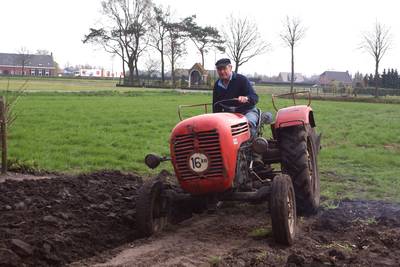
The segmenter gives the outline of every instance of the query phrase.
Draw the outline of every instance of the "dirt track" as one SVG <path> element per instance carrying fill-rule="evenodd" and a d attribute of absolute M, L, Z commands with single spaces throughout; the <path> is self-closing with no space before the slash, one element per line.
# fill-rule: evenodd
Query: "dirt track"
<path fill-rule="evenodd" d="M 380 202 L 352 201 L 343 201 L 337 209 L 321 210 L 318 215 L 308 219 L 300 219 L 300 232 L 294 246 L 287 248 L 276 245 L 269 233 L 269 219 L 266 206 L 226 205 L 213 214 L 203 214 L 170 229 L 161 235 L 146 239 L 137 239 L 134 220 L 135 208 L 135 193 L 141 182 L 141 178 L 135 175 L 116 172 L 101 172 L 73 177 L 61 177 L 50 179 L 18 181 L 6 181 L 0 184 L 0 266 L 58 266 L 62 265 L 83 266 L 197 266 L 214 264 L 221 266 L 315 266 L 327 265 L 348 266 L 400 266 L 400 205 Z M 259 228 L 266 229 L 267 236 L 251 236 L 250 233 Z"/>

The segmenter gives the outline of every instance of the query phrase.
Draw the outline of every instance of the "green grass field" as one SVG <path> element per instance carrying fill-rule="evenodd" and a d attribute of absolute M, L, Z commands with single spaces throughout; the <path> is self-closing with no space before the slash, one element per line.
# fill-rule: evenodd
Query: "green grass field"
<path fill-rule="evenodd" d="M 34 161 L 39 167 L 47 170 L 72 173 L 106 169 L 116 169 L 139 172 L 145 174 L 150 173 L 143 163 L 144 155 L 149 152 L 156 152 L 166 155 L 169 149 L 168 142 L 170 131 L 179 120 L 177 114 L 177 104 L 189 104 L 210 102 L 211 95 L 207 93 L 181 93 L 170 91 L 151 90 L 141 91 L 130 90 L 122 92 L 110 92 L 52 93 L 48 92 L 28 93 L 20 98 L 16 106 L 18 118 L 10 130 L 9 147 L 9 156 L 30 164 Z M 345 198 L 359 198 L 382 199 L 400 201 L 400 105 L 340 102 L 314 101 L 312 105 L 314 109 L 318 130 L 323 133 L 323 147 L 319 161 L 322 178 L 322 194 L 330 199 Z M 265 110 L 272 110 L 270 96 L 262 93 L 259 107 Z M 202 113 L 199 109 L 188 112 L 187 116 Z M 279 100 L 282 106 L 290 104 L 287 100 Z M 164 167 L 171 170 L 170 164 L 165 162 Z"/>
<path fill-rule="evenodd" d="M 0 90 L 19 90 L 23 86 L 26 91 L 88 91 L 97 90 L 95 91 L 104 90 L 116 90 L 115 85 L 118 83 L 118 79 L 112 80 L 103 80 L 89 79 L 71 78 L 49 77 L 44 78 L 36 77 L 0 77 Z"/>

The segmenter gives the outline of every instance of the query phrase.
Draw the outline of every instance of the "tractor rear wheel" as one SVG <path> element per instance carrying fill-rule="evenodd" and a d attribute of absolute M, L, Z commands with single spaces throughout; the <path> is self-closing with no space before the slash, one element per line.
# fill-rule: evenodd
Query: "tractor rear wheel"
<path fill-rule="evenodd" d="M 315 214 L 319 206 L 320 198 L 320 181 L 317 160 L 317 136 L 314 129 L 308 125 L 304 126 L 295 126 L 279 129 L 278 136 L 278 140 L 281 152 L 281 161 L 282 171 L 290 176 L 293 182 L 295 193 L 298 213 L 304 215 L 310 215 Z"/>
<path fill-rule="evenodd" d="M 141 236 L 146 237 L 150 236 L 154 234 L 162 231 L 168 221 L 168 204 L 169 206 L 168 200 L 163 194 L 164 185 L 162 180 L 158 177 L 146 181 L 138 191 L 136 202 L 136 226 L 138 231 Z"/>
<path fill-rule="evenodd" d="M 296 203 L 294 190 L 292 182 L 289 176 L 282 174 L 274 176 L 272 184 L 270 199 L 270 212 L 271 216 L 272 228 L 273 235 L 277 243 L 284 245 L 292 245 L 295 237 L 297 219 L 296 214 Z"/>

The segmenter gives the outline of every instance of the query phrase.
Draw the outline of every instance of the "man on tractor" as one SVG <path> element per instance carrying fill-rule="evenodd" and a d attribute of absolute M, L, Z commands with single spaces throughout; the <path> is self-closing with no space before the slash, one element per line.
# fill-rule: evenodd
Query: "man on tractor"
<path fill-rule="evenodd" d="M 267 139 L 262 136 L 265 124 L 272 124 L 272 115 L 256 108 L 258 97 L 250 83 L 245 76 L 233 72 L 229 59 L 222 59 L 215 63 L 220 79 L 215 83 L 213 98 L 213 114 L 203 114 L 182 120 L 173 128 L 169 143 L 171 156 L 146 155 L 145 162 L 152 169 L 156 168 L 161 162 L 171 160 L 179 184 L 178 188 L 169 177 L 163 174 L 146 181 L 137 193 L 135 226 L 143 236 L 149 236 L 161 230 L 168 223 L 177 223 L 192 216 L 193 213 L 215 210 L 219 201 L 244 201 L 254 203 L 269 201 L 269 209 L 271 216 L 272 231 L 276 241 L 287 246 L 293 244 L 296 232 L 297 212 L 310 216 L 318 210 L 320 198 L 319 176 L 317 158 L 320 148 L 320 135 L 316 135 L 313 111 L 310 106 L 311 94 L 308 90 L 309 105 L 296 105 L 277 110 L 276 122 L 271 125 L 272 138 Z M 204 106 L 206 112 L 208 103 L 195 105 L 183 105 L 178 108 L 179 117 L 182 107 L 193 107 Z M 280 164 L 280 169 L 274 170 L 270 164 Z M 295 96 L 298 92 L 278 96 Z"/>
<path fill-rule="evenodd" d="M 215 103 L 222 100 L 237 99 L 236 101 L 232 101 L 230 105 L 236 107 L 235 112 L 245 115 L 249 123 L 251 134 L 254 138 L 257 132 L 257 124 L 259 120 L 259 113 L 256 107 L 259 98 L 246 76 L 233 72 L 231 62 L 229 58 L 224 58 L 217 61 L 215 65 L 218 73 L 219 78 L 215 83 L 213 90 L 213 112 L 232 112 L 229 110 L 225 110 L 221 105 L 215 105 Z"/>

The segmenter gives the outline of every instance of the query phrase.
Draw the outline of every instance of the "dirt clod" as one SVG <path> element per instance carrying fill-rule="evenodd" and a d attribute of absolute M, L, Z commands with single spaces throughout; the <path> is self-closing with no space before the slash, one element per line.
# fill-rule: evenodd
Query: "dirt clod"
<path fill-rule="evenodd" d="M 8 266 L 12 267 L 17 266 L 20 264 L 20 257 L 12 251 L 8 249 L 6 249 L 0 248 L 0 266 L 8 267 Z"/>
<path fill-rule="evenodd" d="M 305 258 L 303 256 L 295 254 L 292 254 L 288 256 L 287 262 L 287 266 L 302 266 L 305 262 Z"/>
<path fill-rule="evenodd" d="M 17 239 L 11 239 L 10 241 L 11 247 L 15 252 L 21 256 L 29 256 L 33 255 L 33 250 L 32 246 L 25 242 L 21 240 Z"/>
<path fill-rule="evenodd" d="M 0 214 L 0 266 L 8 266 L 24 264 L 28 266 L 60 266 L 76 260 L 92 256 L 104 250 L 124 244 L 135 239 L 134 220 L 132 209 L 134 209 L 134 202 L 131 198 L 142 180 L 136 175 L 112 171 L 80 175 L 72 177 L 66 176 L 49 179 L 7 180 L 0 184 L 0 205 L 1 209 Z M 131 211 L 127 220 L 127 211 Z"/>

